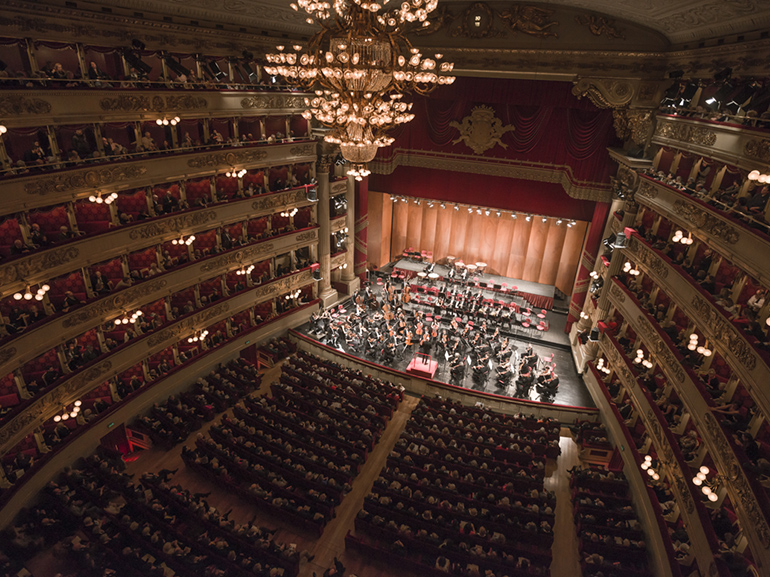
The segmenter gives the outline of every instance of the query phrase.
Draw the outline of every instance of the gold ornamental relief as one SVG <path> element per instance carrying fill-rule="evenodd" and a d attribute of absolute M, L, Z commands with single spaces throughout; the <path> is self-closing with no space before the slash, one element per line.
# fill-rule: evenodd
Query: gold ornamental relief
<path fill-rule="evenodd" d="M 457 128 L 461 136 L 451 142 L 457 144 L 462 141 L 477 154 L 481 154 L 497 145 L 507 149 L 507 145 L 500 140 L 504 134 L 515 129 L 512 125 L 503 126 L 502 121 L 495 117 L 495 112 L 491 107 L 485 106 L 473 107 L 470 115 L 463 118 L 461 123 L 456 121 L 450 122 L 450 126 Z"/>
<path fill-rule="evenodd" d="M 51 105 L 48 101 L 38 98 L 32 98 L 24 96 L 13 95 L 0 97 L 0 116 L 7 117 L 16 116 L 24 114 L 45 114 L 51 111 Z"/>
<path fill-rule="evenodd" d="M 587 27 L 593 36 L 605 36 L 610 39 L 625 39 L 625 34 L 616 27 L 614 20 L 606 18 L 602 16 L 585 14 L 576 16 L 576 21 L 580 24 Z"/>

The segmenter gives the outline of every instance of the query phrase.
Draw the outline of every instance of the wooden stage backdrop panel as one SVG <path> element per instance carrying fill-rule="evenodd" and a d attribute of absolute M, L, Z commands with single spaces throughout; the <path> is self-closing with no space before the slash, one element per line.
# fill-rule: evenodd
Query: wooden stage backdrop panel
<path fill-rule="evenodd" d="M 411 200 L 406 203 L 400 201 L 393 203 L 389 195 L 370 191 L 370 197 L 381 197 L 381 202 L 370 202 L 370 222 L 376 221 L 381 233 L 377 239 L 369 238 L 370 264 L 383 266 L 386 243 L 390 241 L 390 260 L 395 260 L 407 248 L 432 251 L 436 262 L 443 262 L 448 254 L 467 263 L 486 262 L 491 273 L 555 286 L 569 296 L 571 292 L 588 223 L 580 221 L 569 229 L 565 221 L 559 226 L 555 217 L 542 222 L 542 217 L 533 216 L 530 222 L 526 221 L 525 214 L 518 213 L 515 219 L 510 211 L 502 211 L 500 218 L 493 209 L 487 217 L 484 210 L 479 215 L 475 209 L 470 213 L 465 205 L 454 211 L 454 205 L 449 202 L 443 210 L 437 201 L 432 208 L 423 200 L 419 206 Z"/>

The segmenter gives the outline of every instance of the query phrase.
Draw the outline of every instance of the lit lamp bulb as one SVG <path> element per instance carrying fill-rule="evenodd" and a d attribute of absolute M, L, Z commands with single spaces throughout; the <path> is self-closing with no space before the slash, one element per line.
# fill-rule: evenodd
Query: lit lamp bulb
<path fill-rule="evenodd" d="M 660 479 L 660 477 L 658 473 L 654 473 L 652 476 L 652 479 L 656 481 Z"/>
<path fill-rule="evenodd" d="M 758 180 L 761 174 L 759 170 L 753 170 L 748 174 L 748 178 L 749 180 L 754 181 Z"/>
<path fill-rule="evenodd" d="M 53 421 L 58 423 L 59 422 L 63 419 L 62 418 L 60 415 L 56 415 L 53 419 Z"/>
<path fill-rule="evenodd" d="M 156 124 L 160 126 L 161 125 L 163 124 L 163 119 L 157 119 L 156 122 Z"/>
<path fill-rule="evenodd" d="M 641 464 L 641 469 L 646 471 L 647 470 L 650 468 L 650 463 L 646 461 Z"/>
<path fill-rule="evenodd" d="M 710 469 L 706 466 L 701 466 L 699 470 L 700 473 L 704 475 L 704 476 L 709 474 L 710 473 Z"/>
<path fill-rule="evenodd" d="M 708 500 L 711 502 L 715 502 L 718 500 L 718 496 L 716 493 L 712 491 L 712 492 L 708 494 Z"/>
<path fill-rule="evenodd" d="M 702 480 L 700 477 L 696 476 L 697 477 L 693 477 L 692 481 L 694 485 L 699 486 L 703 485 L 702 484 Z"/>

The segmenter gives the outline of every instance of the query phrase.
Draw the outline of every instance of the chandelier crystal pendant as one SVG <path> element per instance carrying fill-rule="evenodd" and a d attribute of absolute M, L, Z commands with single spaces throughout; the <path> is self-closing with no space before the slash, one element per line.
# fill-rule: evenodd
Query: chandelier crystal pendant
<path fill-rule="evenodd" d="M 386 134 L 392 129 L 413 119 L 412 104 L 403 99 L 409 93 L 428 94 L 438 86 L 452 84 L 456 78 L 450 75 L 454 64 L 442 60 L 442 54 L 426 57 L 405 38 L 406 29 L 429 25 L 428 15 L 436 9 L 439 0 L 410 0 L 397 5 L 389 4 L 390 0 L 373 1 L 361 0 L 336 0 L 332 3 L 309 0 L 298 0 L 290 7 L 309 13 L 308 23 L 318 22 L 322 29 L 309 40 L 306 49 L 297 44 L 291 47 L 277 46 L 277 53 L 267 55 L 266 73 L 283 77 L 288 84 L 314 92 L 314 96 L 304 99 L 309 109 L 302 114 L 307 120 L 313 118 L 330 130 L 324 140 L 339 145 L 343 157 L 352 165 L 347 173 L 360 180 L 371 173 L 365 166 L 375 157 L 378 148 L 389 146 L 395 140 Z"/>

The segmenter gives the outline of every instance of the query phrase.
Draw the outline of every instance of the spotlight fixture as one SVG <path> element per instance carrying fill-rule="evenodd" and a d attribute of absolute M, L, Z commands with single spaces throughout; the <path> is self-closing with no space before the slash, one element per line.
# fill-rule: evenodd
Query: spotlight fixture
<path fill-rule="evenodd" d="M 563 221 L 561 220 L 563 219 L 559 219 L 556 221 L 556 225 L 558 226 L 561 225 Z"/>
<path fill-rule="evenodd" d="M 103 198 L 101 191 L 97 191 L 97 195 L 90 195 L 88 198 L 89 202 L 99 204 L 103 203 L 108 205 L 115 201 L 118 197 L 118 194 L 114 192 L 110 194 Z"/>
<path fill-rule="evenodd" d="M 497 210 L 499 211 L 496 211 L 496 215 L 499 219 L 501 216 L 501 211 Z"/>
<path fill-rule="evenodd" d="M 548 219 L 546 218 L 548 217 L 542 217 L 542 223 L 546 223 Z"/>
<path fill-rule="evenodd" d="M 122 324 L 126 325 L 135 323 L 144 313 L 140 310 L 137 310 L 130 315 L 125 313 L 120 317 L 114 319 L 113 323 L 118 326 Z"/>
<path fill-rule="evenodd" d="M 193 234 L 186 239 L 182 236 L 178 239 L 176 239 L 172 240 L 172 244 L 175 245 L 180 245 L 184 244 L 188 246 L 192 244 L 196 238 Z"/>
<path fill-rule="evenodd" d="M 468 207 L 467 209 L 469 214 L 471 214 L 473 212 L 473 208 L 472 207 Z"/>
<path fill-rule="evenodd" d="M 440 205 L 440 206 L 442 209 L 446 209 L 446 204 L 442 202 Z"/>
<path fill-rule="evenodd" d="M 512 212 L 511 215 L 512 219 L 517 219 L 517 214 L 514 212 Z"/>
<path fill-rule="evenodd" d="M 458 205 L 454 205 L 454 207 L 453 207 L 455 211 L 459 211 L 459 207 Z"/>
<path fill-rule="evenodd" d="M 488 210 L 483 211 L 485 212 L 485 216 L 489 216 L 490 215 L 490 211 Z"/>
<path fill-rule="evenodd" d="M 526 221 L 529 222 L 531 221 L 532 217 L 532 216 L 528 214 L 525 218 Z"/>

